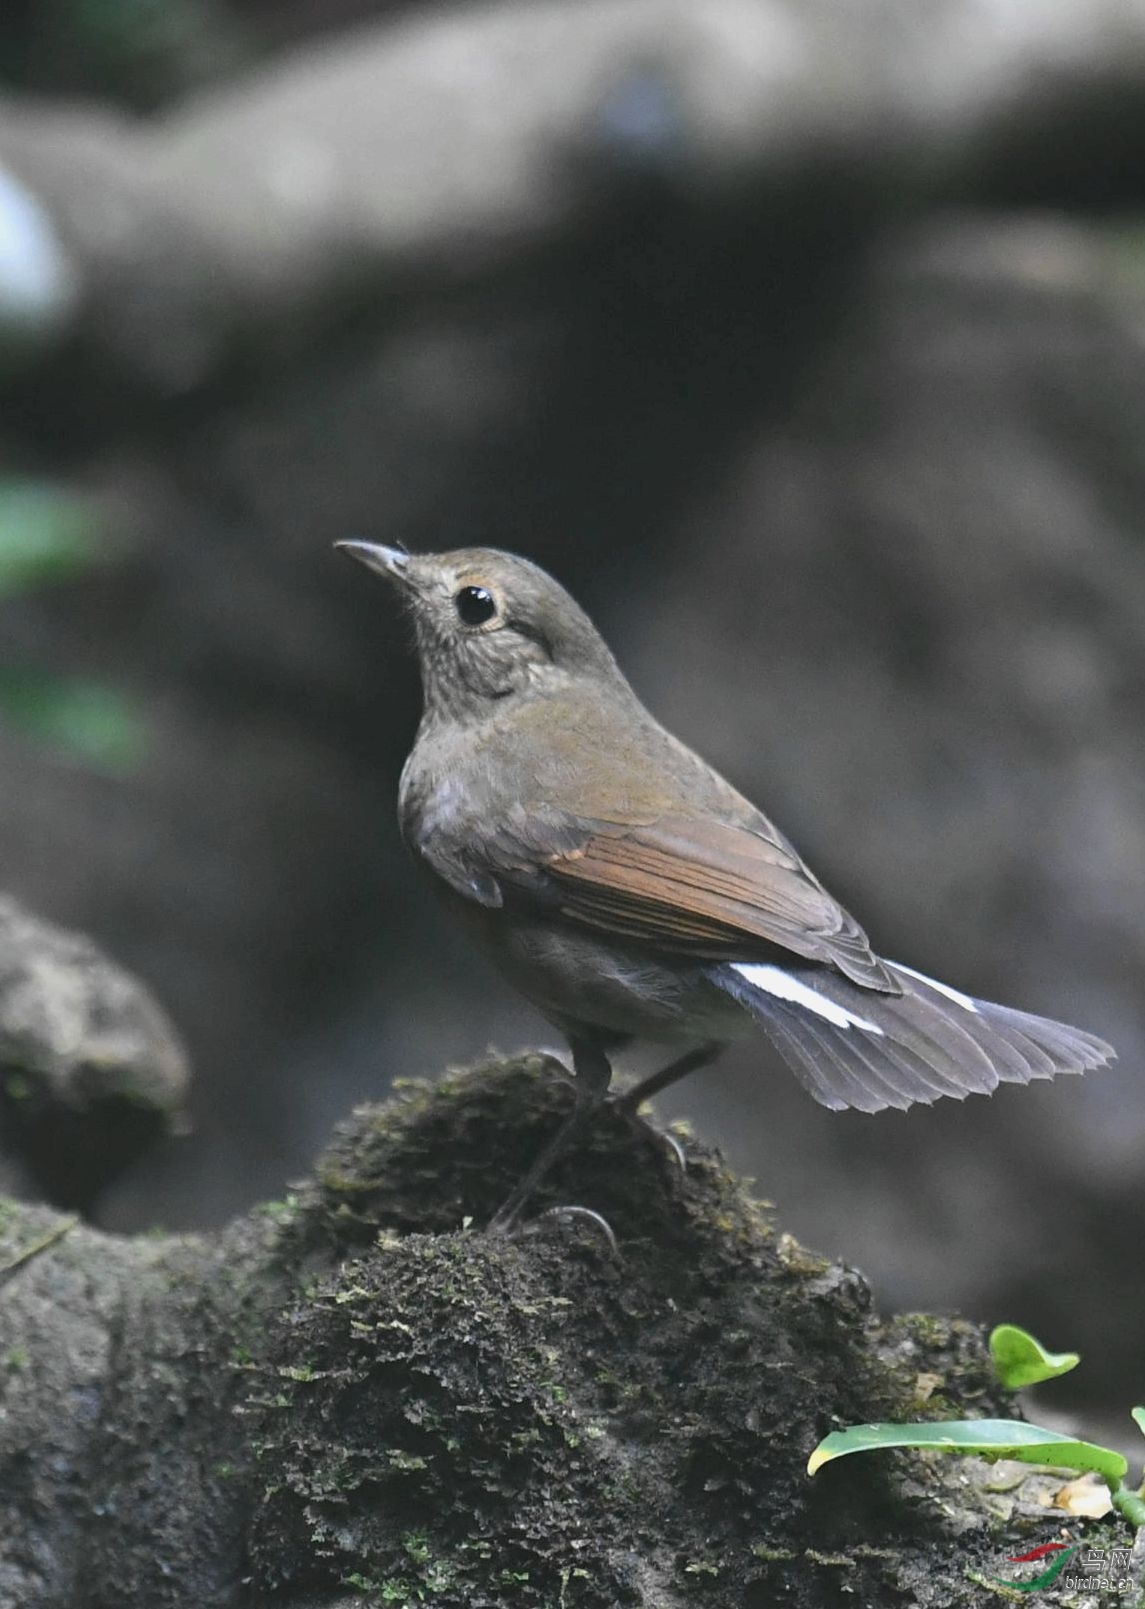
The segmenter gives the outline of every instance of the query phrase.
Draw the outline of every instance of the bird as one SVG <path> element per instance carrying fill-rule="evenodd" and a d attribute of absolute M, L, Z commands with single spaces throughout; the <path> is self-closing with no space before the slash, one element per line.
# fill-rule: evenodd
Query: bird
<path fill-rule="evenodd" d="M 620 1098 L 629 1115 L 670 1084 L 712 1062 L 729 1044 L 761 1031 L 810 1095 L 824 1107 L 871 1113 L 1099 1068 L 1115 1058 L 1110 1045 L 1080 1029 L 981 999 L 875 953 L 862 926 L 824 887 L 788 839 L 759 808 L 646 710 L 589 617 L 558 581 L 529 559 L 483 546 L 424 554 L 355 538 L 334 545 L 391 584 L 411 621 L 424 694 L 421 719 L 397 789 L 400 830 L 415 859 L 505 976 L 568 1041 L 576 1099 L 571 1113 L 489 1223 L 494 1232 L 514 1232 L 544 1178 L 609 1092 L 615 1055 L 637 1042 L 663 1046 L 667 1062 Z"/>

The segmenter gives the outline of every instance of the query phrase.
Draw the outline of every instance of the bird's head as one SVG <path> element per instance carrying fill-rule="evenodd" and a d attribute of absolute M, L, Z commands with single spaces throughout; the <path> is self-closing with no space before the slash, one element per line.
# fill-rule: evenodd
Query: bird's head
<path fill-rule="evenodd" d="M 514 698 L 543 696 L 580 677 L 626 686 L 611 653 L 585 613 L 560 584 L 532 561 L 495 549 L 469 548 L 433 554 L 410 555 L 404 549 L 355 540 L 336 543 L 337 548 L 382 576 L 394 586 L 413 622 L 428 717 L 447 719 L 487 713 L 491 707 Z"/>

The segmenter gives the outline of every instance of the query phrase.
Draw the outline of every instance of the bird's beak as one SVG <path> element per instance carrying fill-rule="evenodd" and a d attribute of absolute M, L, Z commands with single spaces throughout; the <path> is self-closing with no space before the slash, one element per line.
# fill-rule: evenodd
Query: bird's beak
<path fill-rule="evenodd" d="M 360 540 L 341 540 L 334 543 L 335 548 L 390 581 L 403 582 L 407 580 L 406 570 L 411 556 L 403 548 L 371 543 Z"/>

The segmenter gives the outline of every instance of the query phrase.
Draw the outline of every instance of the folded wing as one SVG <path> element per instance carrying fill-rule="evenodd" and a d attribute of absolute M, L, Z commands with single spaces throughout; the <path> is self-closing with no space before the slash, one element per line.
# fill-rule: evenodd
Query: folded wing
<path fill-rule="evenodd" d="M 746 959 L 774 947 L 834 967 L 861 987 L 897 995 L 902 987 L 873 953 L 861 927 L 819 884 L 790 845 L 779 836 L 706 818 L 667 816 L 649 824 L 614 830 L 587 831 L 582 843 L 549 857 L 543 864 L 566 916 L 622 937 L 641 939 L 666 949 L 725 959 Z"/>

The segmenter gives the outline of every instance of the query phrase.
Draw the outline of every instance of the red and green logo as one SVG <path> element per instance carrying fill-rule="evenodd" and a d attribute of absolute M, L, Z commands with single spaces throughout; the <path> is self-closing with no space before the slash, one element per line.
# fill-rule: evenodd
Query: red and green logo
<path fill-rule="evenodd" d="M 1054 1582 L 1071 1556 L 1078 1551 L 1078 1544 L 1070 1545 L 1057 1542 L 1050 1542 L 1039 1546 L 1024 1554 L 1010 1557 L 1007 1562 L 1025 1564 L 1046 1559 L 1051 1560 L 1047 1568 L 1034 1578 L 1027 1580 L 1020 1580 L 1015 1578 L 989 1577 L 991 1581 L 1018 1591 L 1027 1592 L 1046 1588 Z"/>

